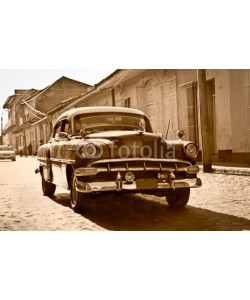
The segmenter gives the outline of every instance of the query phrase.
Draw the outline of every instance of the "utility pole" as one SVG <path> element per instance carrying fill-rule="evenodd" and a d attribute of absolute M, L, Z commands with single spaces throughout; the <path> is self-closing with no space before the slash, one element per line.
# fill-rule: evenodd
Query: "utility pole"
<path fill-rule="evenodd" d="M 1 114 L 1 146 L 3 143 L 3 114 Z"/>
<path fill-rule="evenodd" d="M 206 173 L 212 173 L 211 158 L 210 141 L 209 132 L 209 128 L 208 107 L 207 99 L 206 80 L 206 70 L 202 69 L 198 69 L 197 71 L 198 83 L 198 92 L 200 104 L 200 119 L 201 129 L 202 145 L 203 167 L 203 171 Z"/>

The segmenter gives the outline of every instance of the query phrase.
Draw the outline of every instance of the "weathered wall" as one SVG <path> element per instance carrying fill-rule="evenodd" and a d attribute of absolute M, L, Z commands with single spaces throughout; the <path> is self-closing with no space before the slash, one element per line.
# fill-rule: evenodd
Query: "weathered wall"
<path fill-rule="evenodd" d="M 177 87 L 178 109 L 178 113 L 179 129 L 182 129 L 186 131 L 185 139 L 192 140 L 201 146 L 201 138 L 200 133 L 199 110 L 199 104 L 197 98 L 197 70 L 189 70 L 177 69 Z M 197 119 L 197 122 L 194 121 Z"/>
<path fill-rule="evenodd" d="M 215 125 L 216 141 L 216 145 L 217 151 L 222 150 L 228 150 L 232 149 L 232 139 L 231 116 L 231 110 L 230 108 L 231 100 L 230 79 L 229 74 L 230 70 L 207 70 L 207 80 L 215 77 L 215 120 L 214 118 Z"/>
<path fill-rule="evenodd" d="M 213 119 L 215 136 L 215 151 L 232 149 L 232 139 L 231 116 L 230 104 L 231 102 L 229 70 L 207 70 L 207 80 L 215 79 L 214 117 L 214 121 Z M 192 132 L 193 109 L 193 104 L 191 100 L 195 93 L 192 89 L 192 85 L 197 84 L 197 70 L 185 70 L 179 69 L 177 72 L 177 84 L 178 104 L 179 126 L 184 129 L 188 128 Z M 197 116 L 199 136 L 198 139 L 201 146 L 200 114 L 200 105 L 198 97 L 197 99 Z M 192 140 L 192 134 L 186 137 Z M 195 92 L 199 92 L 197 88 Z M 212 102 L 212 99 L 208 100 Z"/>
<path fill-rule="evenodd" d="M 247 146 L 246 123 L 246 118 L 244 86 L 244 70 L 230 70 L 230 90 L 231 96 L 230 100 L 231 112 L 232 136 L 232 144 L 233 152 L 237 153 L 238 152 L 247 152 Z"/>
<path fill-rule="evenodd" d="M 168 136 L 169 139 L 176 139 L 176 133 L 178 129 L 177 97 L 176 90 L 176 75 L 175 70 L 147 70 L 125 82 L 120 89 L 120 98 L 117 98 L 117 105 L 124 106 L 123 100 L 130 97 L 130 107 L 142 110 L 149 118 L 152 124 L 153 130 L 166 135 L 168 127 L 169 125 Z"/>
<path fill-rule="evenodd" d="M 63 77 L 56 82 L 49 88 L 39 96 L 37 96 L 36 101 L 36 109 L 43 112 L 49 111 L 55 107 L 64 100 L 65 100 L 72 97 L 77 96 L 86 92 L 88 87 L 86 84 L 74 81 Z"/>

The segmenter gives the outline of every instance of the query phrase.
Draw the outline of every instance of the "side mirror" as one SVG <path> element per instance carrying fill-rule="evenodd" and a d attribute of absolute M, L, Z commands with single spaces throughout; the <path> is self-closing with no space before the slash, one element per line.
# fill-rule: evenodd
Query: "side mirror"
<path fill-rule="evenodd" d="M 58 138 L 68 138 L 68 134 L 64 132 L 59 132 L 58 134 Z"/>
<path fill-rule="evenodd" d="M 158 132 L 156 133 L 159 137 L 163 138 L 163 134 Z"/>
<path fill-rule="evenodd" d="M 186 134 L 184 130 L 178 130 L 177 132 L 177 136 L 178 136 L 181 141 L 182 139 L 185 135 Z"/>

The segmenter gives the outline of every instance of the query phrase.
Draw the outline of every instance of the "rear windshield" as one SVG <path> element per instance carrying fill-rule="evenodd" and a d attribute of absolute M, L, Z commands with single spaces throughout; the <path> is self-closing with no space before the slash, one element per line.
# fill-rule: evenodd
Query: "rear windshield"
<path fill-rule="evenodd" d="M 3 150 L 12 150 L 14 149 L 10 146 L 6 145 L 2 145 L 1 147 L 0 145 L 0 151 Z"/>

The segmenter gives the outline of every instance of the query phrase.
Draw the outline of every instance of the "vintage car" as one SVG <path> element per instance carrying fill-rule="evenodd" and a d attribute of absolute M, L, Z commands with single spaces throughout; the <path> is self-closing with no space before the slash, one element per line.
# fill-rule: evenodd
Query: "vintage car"
<path fill-rule="evenodd" d="M 90 107 L 74 108 L 62 114 L 55 123 L 52 136 L 49 142 L 39 147 L 37 155 L 39 166 L 35 172 L 41 174 L 43 194 L 49 196 L 53 195 L 57 185 L 70 190 L 70 201 L 72 209 L 76 212 L 84 210 L 86 204 L 92 199 L 94 194 L 102 194 L 110 192 L 121 193 L 142 193 L 165 196 L 168 204 L 174 207 L 182 207 L 187 204 L 190 194 L 190 188 L 201 187 L 201 180 L 196 176 L 200 168 L 195 164 L 199 148 L 192 142 L 179 140 L 172 141 L 165 140 L 161 134 L 153 132 L 149 119 L 142 111 L 130 108 L 114 107 Z"/>
<path fill-rule="evenodd" d="M 12 146 L 6 145 L 0 145 L 0 159 L 7 159 L 9 160 L 16 161 L 16 153 L 14 149 L 13 150 Z"/>

